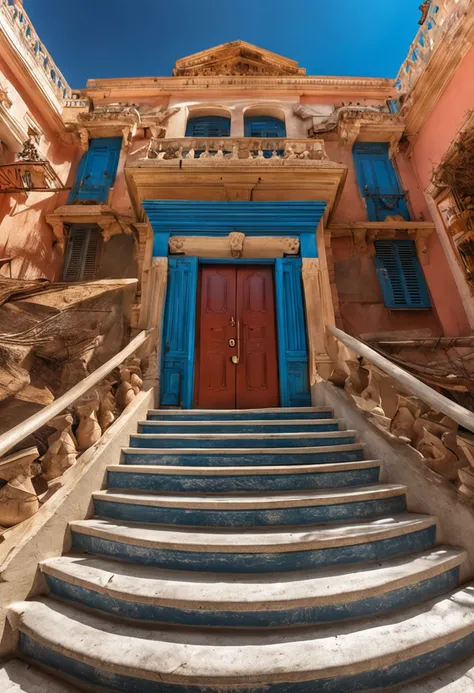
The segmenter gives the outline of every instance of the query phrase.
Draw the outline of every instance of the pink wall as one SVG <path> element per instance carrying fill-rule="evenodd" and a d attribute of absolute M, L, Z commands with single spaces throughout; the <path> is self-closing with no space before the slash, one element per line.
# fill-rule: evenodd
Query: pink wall
<path fill-rule="evenodd" d="M 28 279 L 44 277 L 52 280 L 58 278 L 62 262 L 62 256 L 55 244 L 55 239 L 51 228 L 45 221 L 45 215 L 51 213 L 60 204 L 64 204 L 67 198 L 67 193 L 54 194 L 50 193 L 20 193 L 12 195 L 0 195 L 0 257 L 14 257 L 11 265 L 13 277 Z M 57 133 L 51 131 L 41 114 L 27 95 L 20 95 L 15 78 L 7 66 L 0 61 L 1 84 L 8 89 L 8 95 L 12 102 L 9 112 L 26 130 L 28 126 L 25 120 L 25 115 L 29 114 L 44 134 L 40 142 L 39 150 L 52 164 L 60 179 L 66 185 L 70 183 L 71 162 L 78 159 L 77 148 L 63 143 Z M 6 163 L 14 160 L 13 152 L 6 152 Z M 9 276 L 8 266 L 4 266 L 0 272 L 4 276 Z"/>
<path fill-rule="evenodd" d="M 412 161 L 423 190 L 429 185 L 433 171 L 439 164 L 443 156 L 465 121 L 469 111 L 473 109 L 474 99 L 474 47 L 472 47 L 459 66 L 454 76 L 431 113 L 421 128 L 413 148 Z"/>

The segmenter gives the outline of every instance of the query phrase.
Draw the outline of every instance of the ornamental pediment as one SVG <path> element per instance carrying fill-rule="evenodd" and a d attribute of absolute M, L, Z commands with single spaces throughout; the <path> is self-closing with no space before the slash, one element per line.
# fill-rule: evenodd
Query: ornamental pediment
<path fill-rule="evenodd" d="M 244 41 L 235 41 L 206 50 L 178 60 L 173 71 L 173 76 L 280 76 L 305 75 L 307 70 L 299 67 L 297 62 L 253 45 Z"/>

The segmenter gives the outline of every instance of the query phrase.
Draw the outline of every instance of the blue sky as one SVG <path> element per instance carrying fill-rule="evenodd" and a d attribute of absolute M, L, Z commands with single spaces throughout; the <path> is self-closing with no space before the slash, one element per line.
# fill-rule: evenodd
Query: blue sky
<path fill-rule="evenodd" d="M 24 6 L 39 34 L 72 87 L 81 89 L 89 78 L 169 75 L 176 59 L 227 41 L 242 39 L 299 61 L 309 74 L 394 77 L 418 28 L 420 0 L 24 0 Z"/>

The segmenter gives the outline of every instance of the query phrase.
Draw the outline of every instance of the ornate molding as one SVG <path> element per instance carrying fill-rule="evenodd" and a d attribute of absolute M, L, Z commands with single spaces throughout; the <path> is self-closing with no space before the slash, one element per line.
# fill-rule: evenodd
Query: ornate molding
<path fill-rule="evenodd" d="M 274 76 L 293 75 L 305 75 L 306 70 L 299 67 L 297 62 L 271 52 L 244 41 L 239 40 L 214 47 L 178 60 L 173 71 L 173 76 L 201 76 L 270 75 Z"/>
<path fill-rule="evenodd" d="M 295 255 L 299 253 L 300 243 L 298 238 L 288 237 L 250 237 L 241 232 L 232 232 L 226 237 L 174 236 L 169 239 L 169 253 L 210 258 L 271 258 L 283 257 L 287 255 Z"/>
<path fill-rule="evenodd" d="M 102 232 L 102 236 L 105 244 L 114 236 L 123 233 L 129 235 L 133 235 L 132 227 L 135 221 L 133 218 L 124 216 L 116 213 L 106 205 L 65 205 L 56 209 L 55 212 L 46 216 L 46 221 L 51 227 L 56 238 L 60 248 L 64 250 L 67 237 L 67 230 L 70 225 L 75 224 L 86 224 L 99 226 Z"/>

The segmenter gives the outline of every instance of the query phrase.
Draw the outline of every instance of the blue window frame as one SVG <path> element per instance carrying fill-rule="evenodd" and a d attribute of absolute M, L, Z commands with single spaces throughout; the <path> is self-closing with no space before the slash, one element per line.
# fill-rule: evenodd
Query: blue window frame
<path fill-rule="evenodd" d="M 221 116 L 197 116 L 188 119 L 185 136 L 187 137 L 230 137 L 230 118 Z"/>
<path fill-rule="evenodd" d="M 374 259 L 378 279 L 382 290 L 385 306 L 391 309 L 427 309 L 431 307 L 430 299 L 424 275 L 417 256 L 415 243 L 411 240 L 383 240 L 374 242 L 376 253 Z"/>
<path fill-rule="evenodd" d="M 114 185 L 122 143 L 122 137 L 115 138 L 96 138 L 90 140 L 88 150 L 83 156 L 77 172 L 75 185 L 69 196 L 68 203 L 73 204 L 79 201 L 89 200 L 96 203 L 106 202 L 110 188 Z"/>
<path fill-rule="evenodd" d="M 359 187 L 362 195 L 366 201 L 369 221 L 382 221 L 391 216 L 399 215 L 409 222 L 410 217 L 406 201 L 406 196 L 402 188 L 394 167 L 389 157 L 388 143 L 362 143 L 356 142 L 353 149 L 353 155 Z"/>
<path fill-rule="evenodd" d="M 286 137 L 286 127 L 284 121 L 275 117 L 269 116 L 249 116 L 244 118 L 244 133 L 246 137 L 259 137 L 263 138 Z"/>

